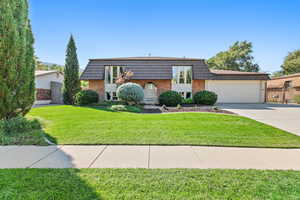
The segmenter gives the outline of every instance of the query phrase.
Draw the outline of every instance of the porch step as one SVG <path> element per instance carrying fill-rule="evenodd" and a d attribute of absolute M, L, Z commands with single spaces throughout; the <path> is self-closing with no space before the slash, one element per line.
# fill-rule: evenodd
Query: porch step
<path fill-rule="evenodd" d="M 144 98 L 143 102 L 146 104 L 155 104 L 156 103 L 156 99 L 154 98 Z"/>

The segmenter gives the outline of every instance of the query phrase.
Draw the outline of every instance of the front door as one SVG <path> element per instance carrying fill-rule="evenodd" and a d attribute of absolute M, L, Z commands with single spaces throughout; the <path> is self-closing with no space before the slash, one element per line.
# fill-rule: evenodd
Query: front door
<path fill-rule="evenodd" d="M 144 103 L 147 104 L 153 104 L 157 103 L 157 90 L 156 86 L 152 83 L 148 83 L 145 85 L 144 92 Z"/>

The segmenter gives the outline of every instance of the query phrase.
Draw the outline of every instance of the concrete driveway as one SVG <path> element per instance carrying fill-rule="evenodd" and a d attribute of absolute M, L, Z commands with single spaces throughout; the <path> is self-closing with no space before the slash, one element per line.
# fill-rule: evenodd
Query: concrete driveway
<path fill-rule="evenodd" d="M 246 117 L 268 124 L 273 126 L 290 132 L 300 136 L 300 105 L 273 104 L 220 104 L 219 107 Z"/>

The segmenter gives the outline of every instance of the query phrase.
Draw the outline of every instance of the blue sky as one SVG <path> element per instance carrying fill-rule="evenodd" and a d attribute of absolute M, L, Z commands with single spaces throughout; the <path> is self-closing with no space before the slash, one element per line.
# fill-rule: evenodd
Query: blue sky
<path fill-rule="evenodd" d="M 147 56 L 149 52 L 154 56 L 169 56 L 205 58 L 210 58 L 218 52 L 226 49 L 237 40 L 247 40 L 253 43 L 254 56 L 263 71 L 270 72 L 279 70 L 283 60 L 288 52 L 300 48 L 300 28 L 299 24 L 300 14 L 300 0 L 254 0 L 250 1 L 228 0 L 125 0 L 55 0 L 49 1 L 30 0 L 30 12 L 35 39 L 36 54 L 42 61 L 60 64 L 64 64 L 65 50 L 70 34 L 74 35 L 77 45 L 80 65 L 83 69 L 90 58 L 138 56 Z"/>

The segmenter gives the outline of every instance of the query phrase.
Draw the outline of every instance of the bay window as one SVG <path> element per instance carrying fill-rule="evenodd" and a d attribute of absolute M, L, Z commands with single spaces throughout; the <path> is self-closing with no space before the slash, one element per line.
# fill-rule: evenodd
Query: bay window
<path fill-rule="evenodd" d="M 122 66 L 106 66 L 105 69 L 105 83 L 108 84 L 116 84 L 116 81 L 119 76 L 124 72 L 124 67 Z"/>
<path fill-rule="evenodd" d="M 184 98 L 192 98 L 192 66 L 173 66 L 172 71 L 173 76 L 172 81 L 172 90 L 177 92 Z"/>
<path fill-rule="evenodd" d="M 119 76 L 125 71 L 125 67 L 123 66 L 105 66 L 105 99 L 107 100 L 114 101 L 118 100 L 118 98 L 116 94 L 117 86 L 116 81 Z"/>

